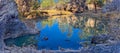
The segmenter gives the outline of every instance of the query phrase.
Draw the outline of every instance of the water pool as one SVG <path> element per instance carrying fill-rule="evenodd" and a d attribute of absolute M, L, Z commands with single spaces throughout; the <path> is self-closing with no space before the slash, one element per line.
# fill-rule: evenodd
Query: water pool
<path fill-rule="evenodd" d="M 31 44 L 36 46 L 39 49 L 57 50 L 62 48 L 67 49 L 72 49 L 76 50 L 84 46 L 80 43 L 85 42 L 90 42 L 92 36 L 95 35 L 103 33 L 106 33 L 106 28 L 105 28 L 107 25 L 107 19 L 105 19 L 93 17 L 79 16 L 71 15 L 67 16 L 69 15 L 63 15 L 61 16 L 56 16 L 48 17 L 44 19 L 40 19 L 34 20 L 31 21 L 36 23 L 34 24 L 36 28 L 37 27 L 41 32 L 37 35 L 28 35 L 12 39 L 9 39 L 5 40 L 6 44 L 8 45 L 12 45 L 14 44 L 18 46 L 24 46 L 31 45 Z"/>

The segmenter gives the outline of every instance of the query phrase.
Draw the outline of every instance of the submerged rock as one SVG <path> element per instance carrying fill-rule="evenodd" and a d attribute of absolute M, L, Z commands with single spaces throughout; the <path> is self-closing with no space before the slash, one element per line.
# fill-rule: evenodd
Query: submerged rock
<path fill-rule="evenodd" d="M 44 37 L 43 40 L 48 40 L 48 37 Z"/>
<path fill-rule="evenodd" d="M 22 22 L 20 20 L 18 17 L 18 12 L 16 2 L 15 4 L 14 0 L 0 0 L 0 49 L 4 47 L 2 47 L 3 45 L 3 39 L 10 38 L 14 38 L 19 36 L 23 34 L 35 34 L 39 32 L 38 30 L 30 28 L 27 26 Z"/>

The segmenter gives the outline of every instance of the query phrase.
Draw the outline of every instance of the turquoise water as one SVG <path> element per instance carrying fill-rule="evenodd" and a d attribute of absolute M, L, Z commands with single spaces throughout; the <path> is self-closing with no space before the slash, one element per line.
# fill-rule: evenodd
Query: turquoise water
<path fill-rule="evenodd" d="M 93 17 L 79 16 L 72 15 L 70 16 L 65 15 L 63 16 L 58 16 L 48 17 L 44 19 L 42 19 L 32 20 L 34 21 L 36 26 L 34 27 L 37 27 L 40 31 L 41 32 L 37 35 L 28 35 L 20 37 L 13 39 L 9 39 L 5 40 L 7 45 L 12 46 L 10 45 L 16 44 L 14 45 L 20 46 L 35 45 L 38 49 L 42 49 L 57 50 L 61 48 L 68 49 L 72 49 L 76 50 L 84 46 L 82 45 L 84 44 L 79 44 L 81 43 L 88 42 L 86 41 L 90 42 L 92 36 L 95 35 L 103 33 L 106 33 L 106 28 L 105 28 L 107 25 L 107 19 L 99 19 L 94 17 L 93 19 Z"/>

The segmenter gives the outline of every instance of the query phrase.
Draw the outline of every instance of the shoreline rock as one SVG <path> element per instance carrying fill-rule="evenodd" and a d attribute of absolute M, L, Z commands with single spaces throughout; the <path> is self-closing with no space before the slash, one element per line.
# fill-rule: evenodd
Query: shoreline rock
<path fill-rule="evenodd" d="M 106 44 L 102 44 L 92 45 L 87 47 L 83 47 L 78 50 L 65 49 L 63 50 L 47 50 L 45 49 L 41 50 L 37 50 L 34 46 L 20 47 L 15 46 L 11 47 L 6 47 L 4 51 L 0 51 L 0 53 L 120 53 L 120 42 L 114 42 L 116 43 Z"/>

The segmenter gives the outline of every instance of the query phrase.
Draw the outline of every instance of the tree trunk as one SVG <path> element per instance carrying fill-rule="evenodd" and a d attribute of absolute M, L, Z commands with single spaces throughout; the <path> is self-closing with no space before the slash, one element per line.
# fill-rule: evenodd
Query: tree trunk
<path fill-rule="evenodd" d="M 95 13 L 97 13 L 97 3 L 94 1 Z"/>

